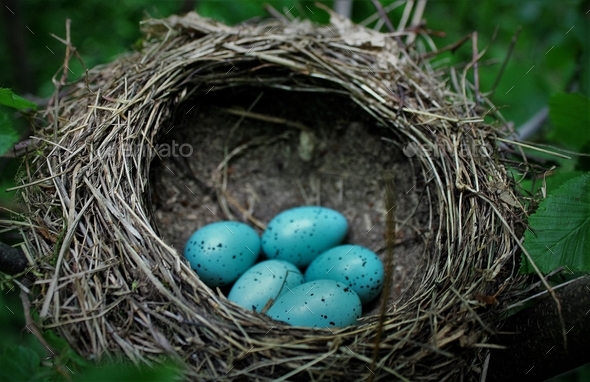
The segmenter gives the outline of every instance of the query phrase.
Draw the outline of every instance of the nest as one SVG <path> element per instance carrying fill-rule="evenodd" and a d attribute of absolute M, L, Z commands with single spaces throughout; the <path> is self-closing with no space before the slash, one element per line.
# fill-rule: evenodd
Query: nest
<path fill-rule="evenodd" d="M 523 213 L 497 149 L 497 138 L 504 134 L 497 128 L 484 123 L 466 80 L 454 77 L 454 91 L 416 50 L 400 46 L 392 36 L 369 30 L 333 15 L 329 26 L 318 26 L 306 21 L 266 21 L 229 27 L 191 13 L 184 16 L 142 22 L 145 38 L 143 49 L 89 71 L 83 80 L 65 86 L 42 117 L 46 125 L 35 132 L 42 143 L 37 152 L 28 155 L 19 193 L 27 209 L 19 226 L 25 239 L 24 248 L 38 278 L 29 292 L 41 328 L 57 330 L 79 353 L 92 360 L 123 353 L 136 363 L 157 362 L 162 353 L 185 362 L 187 378 L 203 380 L 245 379 L 272 380 L 298 379 L 361 380 L 366 378 L 412 380 L 479 379 L 490 338 L 497 328 L 499 304 L 497 291 L 508 297 L 515 284 L 515 256 L 519 242 L 513 230 Z M 426 218 L 415 222 L 422 262 L 401 295 L 384 294 L 384 309 L 378 306 L 362 318 L 359 325 L 338 329 L 292 328 L 228 302 L 220 291 L 205 286 L 174 246 L 159 233 L 165 228 L 154 212 L 152 160 L 158 157 L 158 145 L 173 126 L 171 121 L 195 104 L 204 104 L 205 95 L 223 94 L 224 99 L 240 89 L 278 89 L 287 93 L 304 94 L 313 105 L 315 97 L 334 95 L 355 105 L 378 129 L 387 150 L 413 167 L 415 195 L 426 207 Z M 261 227 L 276 210 L 270 208 L 268 216 L 247 210 L 243 197 L 232 197 L 227 163 L 247 150 L 240 146 L 228 147 L 216 181 L 209 182 L 204 174 L 197 173 L 192 181 L 213 187 L 210 208 Z M 385 243 L 383 234 L 392 236 L 385 225 L 388 203 L 381 194 L 374 196 L 381 215 L 373 243 L 380 241 L 391 250 L 380 252 L 389 266 L 405 255 L 395 242 Z M 284 129 L 295 131 L 296 147 L 301 147 L 313 128 L 283 121 Z M 408 194 L 385 176 L 380 188 L 395 187 L 394 195 Z M 270 183 L 267 200 L 281 199 Z M 130 144 L 138 150 L 129 156 Z M 396 230 L 402 230 L 397 214 Z"/>

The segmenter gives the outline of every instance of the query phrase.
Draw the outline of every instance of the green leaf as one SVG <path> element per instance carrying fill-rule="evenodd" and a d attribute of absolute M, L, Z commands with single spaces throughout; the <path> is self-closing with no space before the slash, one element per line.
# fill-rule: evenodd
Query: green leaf
<path fill-rule="evenodd" d="M 109 364 L 104 366 L 98 366 L 87 369 L 82 373 L 76 373 L 72 378 L 74 382 L 92 382 L 115 381 L 123 381 L 130 382 L 134 381 L 141 382 L 169 382 L 182 380 L 181 375 L 181 369 L 177 366 L 169 364 L 157 365 L 153 367 L 143 366 L 138 367 L 130 363 Z"/>
<path fill-rule="evenodd" d="M 52 348 L 56 350 L 60 353 L 67 351 L 71 348 L 69 344 L 66 340 L 59 336 L 53 331 L 50 330 L 43 333 L 43 337 Z"/>
<path fill-rule="evenodd" d="M 587 173 L 566 182 L 541 202 L 537 210 L 529 219 L 529 229 L 526 229 L 524 246 L 542 273 L 548 273 L 560 266 L 567 266 L 571 272 L 590 272 L 590 173 Z M 523 255 L 521 266 L 521 273 L 534 273 L 533 267 Z"/>
<path fill-rule="evenodd" d="M 2 105 L 13 108 L 18 110 L 30 108 L 36 110 L 38 106 L 34 103 L 25 99 L 25 98 L 19 96 L 14 93 L 9 89 L 4 88 L 0 88 L 0 105 Z"/>
<path fill-rule="evenodd" d="M 8 116 L 8 115 L 0 111 L 0 156 L 5 154 L 7 152 L 19 141 L 20 137 L 18 133 L 13 126 L 12 122 Z"/>
<path fill-rule="evenodd" d="M 552 96 L 549 102 L 550 110 L 549 114 L 551 122 L 555 127 L 548 137 L 552 140 L 560 142 L 579 150 L 586 142 L 590 141 L 590 99 L 580 94 L 575 94 L 557 93 Z"/>
<path fill-rule="evenodd" d="M 66 340 L 59 336 L 53 331 L 45 331 L 43 336 L 51 347 L 58 351 L 61 357 L 65 360 L 71 361 L 75 364 L 81 366 L 89 366 L 92 364 L 86 360 L 76 352 L 74 351 Z"/>
<path fill-rule="evenodd" d="M 0 353 L 0 380 L 5 381 L 36 381 L 37 379 L 36 374 L 40 367 L 40 360 L 38 355 L 31 349 L 21 346 L 11 346 L 3 349 L 2 353 Z"/>

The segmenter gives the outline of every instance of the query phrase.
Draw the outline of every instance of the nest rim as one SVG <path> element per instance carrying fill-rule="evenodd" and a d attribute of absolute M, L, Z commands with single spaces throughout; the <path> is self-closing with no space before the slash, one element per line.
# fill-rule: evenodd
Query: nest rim
<path fill-rule="evenodd" d="M 132 54 L 90 71 L 85 79 L 68 85 L 68 93 L 55 101 L 42 116 L 48 125 L 35 132 L 45 142 L 39 154 L 27 159 L 32 170 L 20 179 L 19 193 L 29 209 L 22 217 L 28 224 L 19 226 L 25 240 L 24 250 L 39 275 L 32 303 L 39 312 L 41 328 L 55 328 L 79 352 L 97 357 L 120 350 L 135 362 L 154 362 L 153 354 L 167 353 L 187 362 L 187 374 L 203 379 L 252 377 L 271 378 L 270 369 L 280 370 L 282 381 L 303 372 L 330 379 L 346 377 L 366 378 L 371 370 L 403 379 L 445 379 L 456 374 L 458 357 L 466 357 L 461 364 L 462 372 L 475 374 L 492 333 L 496 310 L 473 297 L 493 287 L 517 285 L 514 257 L 519 247 L 510 226 L 524 214 L 506 171 L 493 148 L 497 136 L 506 133 L 485 124 L 465 94 L 442 87 L 427 65 L 419 66 L 410 51 L 400 50 L 394 39 L 332 16 L 330 33 L 303 21 L 269 21 L 254 25 L 226 26 L 191 13 L 184 16 L 142 22 L 147 44 L 141 53 Z M 428 272 L 420 281 L 420 291 L 381 320 L 374 316 L 353 327 L 331 330 L 290 327 L 238 307 L 203 284 L 177 251 L 158 238 L 144 194 L 149 177 L 132 174 L 148 174 L 153 151 L 148 150 L 145 163 L 118 154 L 105 161 L 100 153 L 118 148 L 124 139 L 153 146 L 174 106 L 211 87 L 247 86 L 254 83 L 248 71 L 269 67 L 263 86 L 293 86 L 275 78 L 274 68 L 291 71 L 294 84 L 310 78 L 319 78 L 335 86 L 322 89 L 315 80 L 301 87 L 305 91 L 343 92 L 401 140 L 398 150 L 413 142 L 421 153 L 416 158 L 424 179 L 434 183 L 440 222 Z M 153 288 L 147 295 L 157 294 L 152 302 L 134 295 L 133 279 Z M 370 64 L 378 79 L 361 77 L 359 68 L 364 60 Z M 228 80 L 220 75 L 232 65 L 246 67 Z M 382 335 L 378 362 L 373 359 L 373 341 Z M 116 312 L 124 300 L 134 322 Z M 406 87 L 404 101 L 391 90 L 394 85 Z M 492 233 L 492 239 L 481 238 L 482 230 Z M 109 288 L 119 288 L 121 296 L 109 293 Z M 106 286 L 98 285 L 95 276 L 100 275 Z M 128 265 L 130 269 L 117 269 L 117 263 Z M 437 374 L 432 373 L 432 365 L 439 365 Z M 96 226 L 112 228 L 94 232 Z M 265 333 L 270 322 L 274 331 Z"/>

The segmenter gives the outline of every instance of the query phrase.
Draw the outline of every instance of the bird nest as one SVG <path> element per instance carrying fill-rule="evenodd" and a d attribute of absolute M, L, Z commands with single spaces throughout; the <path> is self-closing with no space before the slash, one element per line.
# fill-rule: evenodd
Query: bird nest
<path fill-rule="evenodd" d="M 410 380 L 480 379 L 490 338 L 497 328 L 499 309 L 506 299 L 498 299 L 514 288 L 518 239 L 512 230 L 524 215 L 498 151 L 499 128 L 485 124 L 465 78 L 453 76 L 454 91 L 416 50 L 399 44 L 399 35 L 375 32 L 332 15 L 331 24 L 322 27 L 306 21 L 266 21 L 229 27 L 189 12 L 186 16 L 143 21 L 143 48 L 87 73 L 86 77 L 59 90 L 41 119 L 46 123 L 34 133 L 42 145 L 27 158 L 19 192 L 26 208 L 20 227 L 36 280 L 28 293 L 40 327 L 55 329 L 81 354 L 93 360 L 123 353 L 136 363 L 157 362 L 164 353 L 187 364 L 186 378 L 208 380 L 239 379 L 280 380 L 296 379 L 361 380 L 368 377 Z M 320 204 L 341 210 L 351 223 L 349 242 L 362 244 L 378 252 L 386 265 L 388 280 L 380 302 L 369 307 L 357 326 L 315 329 L 291 327 L 228 302 L 222 290 L 212 290 L 202 282 L 177 249 L 195 228 L 220 219 L 242 220 L 260 229 L 282 209 L 305 204 Z M 179 155 L 164 154 L 164 143 L 170 150 L 173 136 Z"/>

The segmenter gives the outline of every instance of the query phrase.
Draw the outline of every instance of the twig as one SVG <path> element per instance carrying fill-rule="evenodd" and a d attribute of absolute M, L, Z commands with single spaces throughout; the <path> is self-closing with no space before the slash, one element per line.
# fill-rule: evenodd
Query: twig
<path fill-rule="evenodd" d="M 282 13 L 277 10 L 271 5 L 267 3 L 264 6 L 264 7 L 269 14 L 285 23 L 289 23 L 289 19 L 282 14 Z"/>
<path fill-rule="evenodd" d="M 519 26 L 516 31 L 512 38 L 507 54 L 500 70 L 497 76 L 490 92 L 490 98 L 489 96 L 490 101 L 492 100 L 496 90 L 499 84 L 504 71 L 510 58 L 522 28 L 523 27 Z"/>
<path fill-rule="evenodd" d="M 442 48 L 435 51 L 426 53 L 421 56 L 425 59 L 426 59 L 439 55 L 444 52 L 449 51 L 454 52 L 462 45 L 468 40 L 470 39 L 471 35 L 472 34 L 468 34 L 455 43 L 448 45 Z"/>
<path fill-rule="evenodd" d="M 480 93 L 479 81 L 478 64 L 479 59 L 478 54 L 478 35 L 477 31 L 472 33 L 472 49 L 473 71 L 474 81 L 475 101 L 478 106 L 481 102 Z"/>
<path fill-rule="evenodd" d="M 378 19 L 382 20 L 380 14 L 377 10 L 377 12 L 366 18 L 366 19 L 359 23 L 359 25 L 366 26 L 371 23 L 377 20 Z M 384 7 L 383 8 L 384 12 L 387 14 L 394 9 L 405 4 L 405 0 L 399 0 Z M 375 30 L 379 30 L 381 28 L 375 28 Z"/>
<path fill-rule="evenodd" d="M 418 32 L 419 27 L 421 24 L 423 14 L 426 6 L 427 0 L 418 0 L 412 19 L 409 29 L 414 31 L 414 33 L 409 34 L 406 40 L 406 44 L 409 45 L 413 43 L 415 39 Z"/>
<path fill-rule="evenodd" d="M 261 222 L 249 213 L 246 209 L 242 207 L 238 201 L 228 192 L 223 190 L 223 194 L 226 199 L 235 207 L 249 220 L 259 228 L 263 230 L 267 229 L 265 224 Z"/>
<path fill-rule="evenodd" d="M 522 300 L 520 300 L 515 303 L 510 305 L 503 309 L 504 312 L 507 312 L 517 307 L 522 306 L 527 302 L 531 300 L 537 299 L 539 297 L 544 296 L 550 292 L 546 289 Z M 570 284 L 570 283 L 577 282 L 587 276 L 580 276 L 580 277 L 570 280 L 555 286 L 552 288 L 556 291 Z M 539 281 L 534 284 L 538 286 L 541 282 Z M 545 280 L 549 278 L 549 274 L 547 277 L 544 277 Z M 564 269 L 562 266 L 561 268 L 563 271 Z"/>
<path fill-rule="evenodd" d="M 232 216 L 224 196 L 227 188 L 228 174 L 228 164 L 231 157 L 241 151 L 240 147 L 246 148 L 248 145 L 243 145 L 233 150 L 231 154 L 228 153 L 229 147 L 229 142 L 235 131 L 241 124 L 245 117 L 245 115 L 241 115 L 230 131 L 227 138 L 223 149 L 224 153 L 224 161 L 222 161 L 223 165 L 220 169 L 218 166 L 217 172 L 222 171 L 221 188 L 216 187 L 217 193 L 217 199 L 227 218 L 231 220 Z M 249 113 L 262 97 L 264 93 L 260 92 L 257 97 L 250 105 L 247 111 Z"/>
<path fill-rule="evenodd" d="M 549 154 L 566 159 L 571 159 L 571 157 L 551 151 L 542 149 L 542 148 L 517 141 L 509 140 L 502 138 L 498 137 L 497 140 L 503 142 L 520 146 L 531 149 L 541 152 Z"/>
<path fill-rule="evenodd" d="M 312 131 L 309 127 L 299 122 L 293 122 L 286 119 L 277 117 L 269 116 L 264 114 L 251 112 L 250 110 L 243 110 L 231 108 L 219 108 L 219 109 L 232 114 L 271 123 L 282 124 L 287 126 L 296 128 L 308 132 Z"/>
<path fill-rule="evenodd" d="M 374 6 L 378 12 L 380 16 L 380 17 L 388 28 L 389 32 L 395 32 L 395 30 L 392 24 L 384 10 L 381 4 L 378 0 L 372 0 L 372 2 Z"/>

